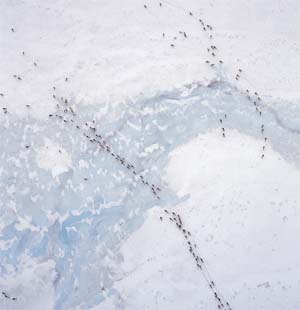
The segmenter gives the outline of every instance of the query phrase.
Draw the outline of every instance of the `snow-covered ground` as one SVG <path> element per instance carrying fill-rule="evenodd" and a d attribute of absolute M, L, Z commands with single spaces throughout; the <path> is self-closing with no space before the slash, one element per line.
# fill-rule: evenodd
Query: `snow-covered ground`
<path fill-rule="evenodd" d="M 171 210 L 179 213 L 192 233 L 193 238 L 208 263 L 208 267 L 219 283 L 222 293 L 230 298 L 233 309 L 299 309 L 299 245 L 300 220 L 299 207 L 299 170 L 295 164 L 287 161 L 275 150 L 270 146 L 267 152 L 267 159 L 262 161 L 257 151 L 261 148 L 261 141 L 232 129 L 228 134 L 229 138 L 223 139 L 218 131 L 212 131 L 197 136 L 181 147 L 176 148 L 172 153 L 166 169 L 164 179 L 171 189 L 181 197 L 189 195 L 188 199 Z M 123 300 L 129 301 L 129 309 L 215 309 L 214 301 L 187 250 L 186 242 L 167 216 L 160 222 L 161 210 L 157 209 L 149 211 L 146 223 L 125 243 L 121 250 L 124 257 L 120 275 L 121 281 L 115 285 L 122 293 Z M 136 294 L 136 287 L 143 288 L 141 294 Z"/>
<path fill-rule="evenodd" d="M 234 76 L 233 71 L 238 67 L 245 69 L 240 85 L 260 91 L 266 98 L 270 96 L 293 100 L 298 99 L 300 82 L 298 71 L 300 63 L 299 23 L 300 9 L 297 1 L 258 1 L 208 0 L 199 2 L 194 0 L 180 1 L 164 1 L 161 8 L 158 1 L 146 1 L 147 9 L 142 1 L 128 0 L 125 4 L 115 0 L 103 1 L 66 0 L 40 1 L 18 1 L 3 0 L 0 5 L 2 16 L 0 23 L 1 30 L 0 47 L 1 58 L 0 91 L 6 95 L 1 102 L 18 114 L 25 113 L 25 104 L 32 104 L 31 114 L 43 118 L 53 108 L 52 87 L 56 85 L 58 94 L 67 98 L 75 97 L 78 102 L 100 106 L 107 103 L 111 104 L 141 96 L 149 96 L 160 90 L 172 89 L 185 83 L 210 80 L 214 73 L 204 62 L 209 56 L 207 52 L 208 37 L 197 18 L 201 18 L 213 26 L 215 44 L 219 47 L 229 78 Z M 22 81 L 16 81 L 13 75 L 21 76 Z M 188 38 L 184 37 L 179 31 L 186 31 Z M 170 48 L 170 44 L 175 44 L 175 48 Z M 189 11 L 193 12 L 193 16 L 188 15 Z"/>
<path fill-rule="evenodd" d="M 0 26 L 0 140 L 0 273 L 0 309 L 180 309 L 218 309 L 216 301 L 205 278 L 190 254 L 186 239 L 165 211 L 179 213 L 185 226 L 191 233 L 191 238 L 224 299 L 229 302 L 232 309 L 300 309 L 300 244 L 298 237 L 300 230 L 300 170 L 299 148 L 300 144 L 300 80 L 299 76 L 300 62 L 300 7 L 296 0 L 275 1 L 239 0 L 172 1 L 60 0 L 47 1 L 33 0 L 19 1 L 3 0 L 0 4 L 1 13 Z"/>

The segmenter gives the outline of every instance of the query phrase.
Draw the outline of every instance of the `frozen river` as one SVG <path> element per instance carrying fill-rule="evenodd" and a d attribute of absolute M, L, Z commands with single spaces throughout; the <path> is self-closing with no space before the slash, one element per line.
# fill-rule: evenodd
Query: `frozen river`
<path fill-rule="evenodd" d="M 282 102 L 272 102 L 272 108 L 266 103 L 257 103 L 261 116 L 253 104 L 254 97 L 249 100 L 246 95 L 228 83 L 216 81 L 208 85 L 192 84 L 173 91 L 160 93 L 150 98 L 141 98 L 136 102 L 128 101 L 114 108 L 107 106 L 105 111 L 99 112 L 92 106 L 79 104 L 74 97 L 66 104 L 58 101 L 61 107 L 56 113 L 62 115 L 62 119 L 54 115 L 46 122 L 34 120 L 30 117 L 18 118 L 9 113 L 1 116 L 0 135 L 1 142 L 0 185 L 1 232 L 0 243 L 1 289 L 18 298 L 16 302 L 9 300 L 0 300 L 5 309 L 25 308 L 35 297 L 28 287 L 11 279 L 44 277 L 36 289 L 47 290 L 48 281 L 55 301 L 55 309 L 73 309 L 77 305 L 84 309 L 100 304 L 104 299 L 103 294 L 114 295 L 120 294 L 112 287 L 117 277 L 115 273 L 122 258 L 119 252 L 120 244 L 143 224 L 146 210 L 155 207 L 172 207 L 185 200 L 188 196 L 179 198 L 164 182 L 162 178 L 171 152 L 198 135 L 218 131 L 222 137 L 224 127 L 225 138 L 230 144 L 230 131 L 234 130 L 261 141 L 261 148 L 257 150 L 257 161 L 264 154 L 267 161 L 269 145 L 284 158 L 299 168 L 300 124 L 300 106 Z M 136 175 L 107 151 L 90 141 L 96 134 L 101 136 L 114 154 L 118 154 L 135 167 Z M 39 263 L 49 263 L 49 275 L 22 275 L 25 269 Z M 160 188 L 159 199 L 151 192 L 151 183 Z M 62 112 L 64 107 L 72 107 L 76 114 Z M 149 185 L 143 184 L 140 180 L 145 180 Z"/>

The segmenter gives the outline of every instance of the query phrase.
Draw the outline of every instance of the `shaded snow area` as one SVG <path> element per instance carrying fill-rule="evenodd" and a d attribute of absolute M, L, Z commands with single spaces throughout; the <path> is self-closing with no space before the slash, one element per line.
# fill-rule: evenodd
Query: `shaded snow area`
<path fill-rule="evenodd" d="M 185 1 L 85 1 L 81 0 L 21 1 L 2 0 L 0 4 L 2 15 L 0 22 L 0 214 L 0 310 L 23 309 L 67 310 L 71 309 L 122 310 L 190 310 L 195 309 L 300 310 L 300 92 L 299 70 L 300 66 L 300 8 L 296 0 L 281 1 L 235 0 Z"/>

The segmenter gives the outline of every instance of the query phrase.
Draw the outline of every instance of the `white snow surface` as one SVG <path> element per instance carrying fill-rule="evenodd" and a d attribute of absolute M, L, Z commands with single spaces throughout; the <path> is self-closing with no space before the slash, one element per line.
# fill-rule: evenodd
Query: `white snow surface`
<path fill-rule="evenodd" d="M 78 102 L 100 106 L 106 103 L 114 104 L 128 99 L 155 94 L 159 90 L 166 90 L 193 81 L 208 81 L 215 75 L 203 62 L 209 56 L 206 50 L 208 39 L 197 19 L 187 15 L 191 10 L 196 16 L 205 20 L 214 27 L 216 44 L 220 48 L 229 78 L 233 79 L 236 68 L 241 67 L 245 69 L 245 75 L 241 85 L 261 92 L 266 98 L 273 97 L 298 99 L 300 82 L 298 71 L 300 63 L 299 22 L 300 10 L 297 0 L 275 1 L 242 0 L 166 1 L 161 8 L 158 1 L 146 1 L 147 9 L 143 8 L 144 3 L 136 0 L 129 0 L 124 4 L 116 0 L 86 1 L 54 0 L 50 2 L 28 0 L 21 2 L 2 0 L 0 6 L 3 15 L 1 19 L 0 64 L 2 69 L 0 76 L 1 92 L 5 92 L 4 103 L 17 113 L 24 113 L 26 103 L 32 105 L 32 114 L 37 117 L 45 117 L 45 111 L 53 110 L 52 86 L 56 86 L 58 94 L 67 98 L 75 97 Z M 188 39 L 182 38 L 178 31 L 185 31 L 188 35 Z M 13 78 L 14 74 L 22 76 L 23 81 L 17 81 Z M 176 48 L 169 48 L 173 42 Z M 16 31 L 11 33 L 11 26 Z"/>
<path fill-rule="evenodd" d="M 71 159 L 69 155 L 62 147 L 47 139 L 44 146 L 37 150 L 37 154 L 36 158 L 38 166 L 43 169 L 51 171 L 53 178 L 65 172 L 70 168 L 72 164 Z"/>
<path fill-rule="evenodd" d="M 0 5 L 0 140 L 0 309 L 52 309 L 56 310 L 83 309 L 111 310 L 156 309 L 218 309 L 212 293 L 190 254 L 184 237 L 164 211 L 175 212 L 180 215 L 219 290 L 233 309 L 300 310 L 300 208 L 300 76 L 300 6 L 297 0 L 205 0 L 129 1 L 105 0 L 27 0 L 23 1 L 1 0 Z M 156 190 L 160 199 L 153 195 L 151 183 Z"/>
<path fill-rule="evenodd" d="M 230 133 L 230 143 L 214 132 L 198 136 L 173 152 L 166 170 L 165 181 L 180 195 L 190 194 L 190 200 L 174 208 L 174 212 L 179 212 L 208 263 L 209 268 L 220 284 L 221 290 L 226 296 L 230 296 L 233 309 L 298 309 L 299 275 L 299 254 L 291 255 L 293 246 L 299 246 L 300 218 L 298 207 L 300 194 L 297 186 L 300 174 L 294 165 L 289 164 L 274 150 L 268 149 L 268 161 L 262 161 L 257 155 L 258 141 L 234 131 Z M 204 281 L 186 249 L 186 242 L 165 216 L 163 222 L 159 221 L 160 210 L 155 209 L 150 212 L 146 222 L 141 229 L 131 236 L 122 249 L 125 261 L 122 267 L 124 278 L 115 286 L 121 290 L 124 300 L 128 300 L 130 309 L 214 309 L 214 305 Z M 222 152 L 218 151 L 222 144 Z"/>

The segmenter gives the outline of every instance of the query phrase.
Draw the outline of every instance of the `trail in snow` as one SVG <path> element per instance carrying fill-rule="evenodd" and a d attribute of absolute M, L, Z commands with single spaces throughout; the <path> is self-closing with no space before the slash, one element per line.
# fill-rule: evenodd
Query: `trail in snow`
<path fill-rule="evenodd" d="M 196 265 L 200 270 L 206 282 L 212 293 L 213 297 L 216 301 L 218 309 L 226 309 L 231 310 L 230 304 L 226 300 L 222 295 L 216 284 L 212 279 L 212 277 L 203 258 L 197 254 L 199 251 L 196 244 L 191 242 L 191 233 L 186 228 L 183 223 L 180 215 L 173 212 L 169 213 L 165 208 L 164 212 L 168 214 L 167 217 L 160 217 L 161 221 L 165 220 L 169 220 L 174 223 L 183 235 L 186 240 L 188 247 L 188 249 L 192 256 L 195 261 Z"/>

